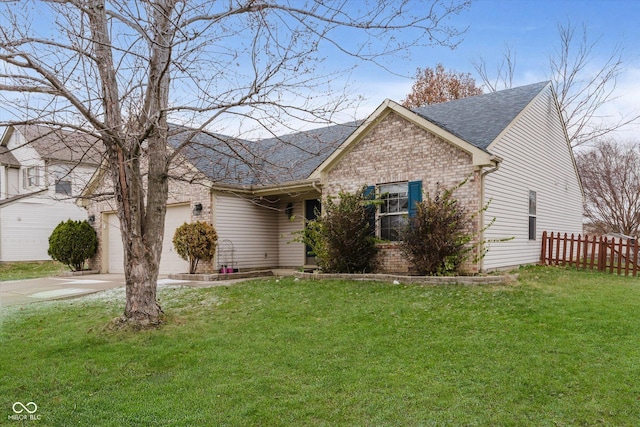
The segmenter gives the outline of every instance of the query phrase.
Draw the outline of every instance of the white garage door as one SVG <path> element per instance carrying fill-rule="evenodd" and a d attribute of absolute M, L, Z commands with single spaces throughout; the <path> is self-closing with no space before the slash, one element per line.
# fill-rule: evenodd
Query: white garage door
<path fill-rule="evenodd" d="M 188 263 L 177 254 L 173 246 L 172 240 L 176 229 L 185 222 L 190 222 L 190 205 L 168 206 L 165 222 L 164 237 L 160 268 L 160 274 L 181 273 L 188 271 Z M 116 214 L 110 214 L 106 217 L 108 233 L 108 273 L 124 273 L 124 262 L 122 242 L 120 233 L 119 222 Z"/>

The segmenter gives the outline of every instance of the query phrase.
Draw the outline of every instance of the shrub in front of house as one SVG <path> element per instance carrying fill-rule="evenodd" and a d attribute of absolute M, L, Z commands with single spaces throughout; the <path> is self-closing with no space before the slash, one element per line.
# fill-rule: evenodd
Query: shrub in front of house
<path fill-rule="evenodd" d="M 323 213 L 315 220 L 308 222 L 301 241 L 310 246 L 320 268 L 325 272 L 338 273 L 359 273 L 372 271 L 374 267 L 373 262 L 377 250 L 370 223 L 370 213 L 368 209 L 372 202 L 365 195 L 365 187 L 354 193 L 340 192 L 337 201 L 330 197 L 326 198 L 323 202 Z"/>
<path fill-rule="evenodd" d="M 49 238 L 49 245 L 48 254 L 55 260 L 67 265 L 73 271 L 79 271 L 83 269 L 85 261 L 95 255 L 98 247 L 98 240 L 96 232 L 87 221 L 76 221 L 69 219 L 68 221 L 60 223 L 53 231 Z"/>
<path fill-rule="evenodd" d="M 434 195 L 427 193 L 423 201 L 416 203 L 415 208 L 415 214 L 410 220 L 402 235 L 401 250 L 408 259 L 418 275 L 443 275 L 457 272 L 462 264 L 469 258 L 472 248 L 469 244 L 473 237 L 464 229 L 472 217 L 453 195 L 454 191 L 466 182 L 466 180 L 454 188 L 442 190 L 439 186 Z"/>
<path fill-rule="evenodd" d="M 215 228 L 210 224 L 203 222 L 195 222 L 193 223 L 185 223 L 181 226 L 177 228 L 173 237 L 173 244 L 179 256 L 189 262 L 189 274 L 196 274 L 198 264 L 200 260 L 207 261 L 213 259 L 216 249 L 216 245 L 218 238 Z"/>

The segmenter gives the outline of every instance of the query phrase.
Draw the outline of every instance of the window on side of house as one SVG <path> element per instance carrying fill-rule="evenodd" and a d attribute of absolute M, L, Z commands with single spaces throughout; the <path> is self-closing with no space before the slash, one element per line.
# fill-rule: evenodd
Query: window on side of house
<path fill-rule="evenodd" d="M 537 192 L 530 190 L 529 193 L 529 211 L 528 234 L 529 240 L 536 240 L 536 234 L 537 200 Z"/>
<path fill-rule="evenodd" d="M 55 185 L 55 190 L 56 194 L 67 195 L 71 196 L 72 192 L 72 186 L 71 173 L 69 168 L 65 167 L 59 167 L 54 171 Z"/>
<path fill-rule="evenodd" d="M 23 187 L 27 189 L 28 188 L 37 187 L 39 184 L 39 170 L 38 166 L 31 166 L 23 169 Z"/>

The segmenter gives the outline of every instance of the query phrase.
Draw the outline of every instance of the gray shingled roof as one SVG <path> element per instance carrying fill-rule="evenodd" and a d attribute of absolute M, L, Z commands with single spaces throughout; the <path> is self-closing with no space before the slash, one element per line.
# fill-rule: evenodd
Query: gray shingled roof
<path fill-rule="evenodd" d="M 214 182 L 247 185 L 253 184 L 259 172 L 253 166 L 258 160 L 251 150 L 254 143 L 250 141 L 214 133 L 210 133 L 176 125 L 172 125 L 171 134 L 168 141 L 172 147 L 176 148 L 190 137 L 190 143 L 182 148 L 180 154 L 201 172 Z"/>
<path fill-rule="evenodd" d="M 24 136 L 26 140 L 38 153 L 43 159 L 72 162 L 79 162 L 97 165 L 101 162 L 102 156 L 98 139 L 89 135 L 75 131 L 70 130 L 58 129 L 40 125 L 19 125 L 14 127 Z"/>
<path fill-rule="evenodd" d="M 358 128 L 362 121 L 356 121 L 343 124 L 329 126 L 312 130 L 285 135 L 261 141 L 270 150 L 266 170 L 269 175 L 278 176 L 281 182 L 300 180 L 305 179 L 326 159 Z"/>
<path fill-rule="evenodd" d="M 261 185 L 278 184 L 305 179 L 348 138 L 351 133 L 356 130 L 361 122 L 352 122 L 256 141 L 251 141 L 213 133 L 197 132 L 192 135 L 193 129 L 175 127 L 169 142 L 175 148 L 186 138 L 193 137 L 192 142 L 183 148 L 182 155 L 200 171 L 214 182 L 247 185 Z"/>
<path fill-rule="evenodd" d="M 20 164 L 15 157 L 9 150 L 8 148 L 4 146 L 0 146 L 0 165 L 18 167 L 21 165 Z"/>
<path fill-rule="evenodd" d="M 542 90 L 550 83 L 548 81 L 485 94 L 461 99 L 438 104 L 434 104 L 414 109 L 415 113 L 453 134 L 485 151 L 489 145 Z"/>
<path fill-rule="evenodd" d="M 193 143 L 183 149 L 183 155 L 203 173 L 215 182 L 246 185 L 259 185 L 278 184 L 305 179 L 345 141 L 363 121 L 349 122 L 257 141 L 251 141 L 218 134 L 199 132 L 186 128 L 174 127 L 174 134 L 170 139 L 171 145 L 175 147 L 188 136 L 193 136 Z M 415 113 L 466 141 L 484 150 L 549 83 L 542 82 L 534 84 L 414 109 Z"/>

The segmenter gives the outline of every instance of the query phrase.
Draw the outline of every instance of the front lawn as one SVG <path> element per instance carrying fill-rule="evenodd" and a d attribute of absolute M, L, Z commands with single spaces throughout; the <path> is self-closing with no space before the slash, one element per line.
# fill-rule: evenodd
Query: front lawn
<path fill-rule="evenodd" d="M 0 417 L 6 425 L 89 426 L 251 426 L 366 426 L 430 425 L 437 426 L 564 426 L 589 425 L 636 426 L 640 420 L 640 279 L 539 267 L 521 270 L 518 284 L 494 286 L 419 286 L 350 281 L 260 280 L 207 289 L 161 287 L 159 294 L 169 322 L 161 329 L 137 333 L 108 330 L 105 325 L 123 310 L 122 290 L 77 299 L 8 308 L 3 315 L 0 334 Z M 13 421 L 13 403 L 36 402 L 39 421 Z"/>
<path fill-rule="evenodd" d="M 0 281 L 18 280 L 52 276 L 60 275 L 64 271 L 68 271 L 68 268 L 62 264 L 56 261 L 36 261 L 32 262 L 6 262 L 0 263 Z"/>

